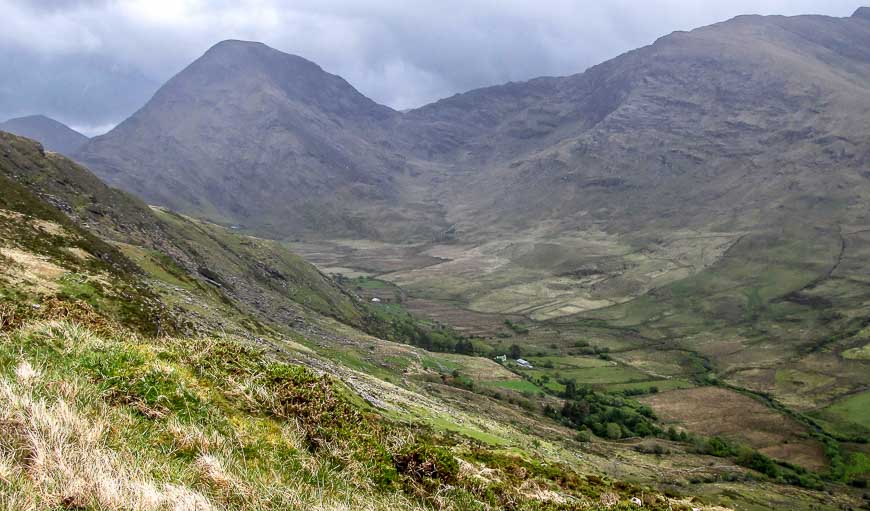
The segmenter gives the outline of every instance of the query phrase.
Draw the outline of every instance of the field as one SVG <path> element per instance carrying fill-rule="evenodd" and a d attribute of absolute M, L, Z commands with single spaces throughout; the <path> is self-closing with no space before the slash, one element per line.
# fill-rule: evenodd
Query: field
<path fill-rule="evenodd" d="M 469 309 L 485 313 L 518 314 L 537 320 L 553 319 L 624 302 L 656 287 L 685 278 L 713 263 L 736 238 L 736 233 L 710 236 L 694 233 L 677 233 L 655 245 L 638 250 L 628 241 L 600 232 L 591 231 L 574 238 L 548 239 L 545 243 L 530 237 L 506 238 L 476 246 L 451 245 L 431 247 L 420 253 L 439 260 L 438 264 L 386 273 L 380 276 L 397 284 L 414 296 L 444 300 L 457 300 L 466 302 Z"/>
<path fill-rule="evenodd" d="M 587 361 L 583 361 L 579 366 L 570 362 L 557 369 L 551 369 L 536 365 L 534 369 L 528 370 L 523 369 L 519 371 L 534 378 L 539 378 L 544 375 L 550 376 L 551 379 L 574 379 L 578 384 L 596 387 L 606 387 L 612 384 L 623 384 L 633 382 L 640 382 L 650 380 L 649 376 L 629 366 L 622 366 L 612 361 L 600 361 L 602 364 L 592 365 L 585 365 Z M 537 364 L 539 359 L 531 357 L 530 362 Z M 593 358 L 592 364 L 598 362 Z"/>
<path fill-rule="evenodd" d="M 870 391 L 866 391 L 845 398 L 835 402 L 829 406 L 818 411 L 814 414 L 830 426 L 833 430 L 846 435 L 855 435 L 867 437 L 870 433 Z"/>
<path fill-rule="evenodd" d="M 510 390 L 521 392 L 530 392 L 536 394 L 542 393 L 541 388 L 530 382 L 522 379 L 515 380 L 511 380 L 495 381 L 487 383 L 487 387 Z"/>
<path fill-rule="evenodd" d="M 510 330 L 505 327 L 504 319 L 512 319 L 518 321 L 524 320 L 521 316 L 509 316 L 498 314 L 486 314 L 464 308 L 459 304 L 448 302 L 424 299 L 412 297 L 407 297 L 404 302 L 405 307 L 411 312 L 420 317 L 424 317 L 450 325 L 469 336 L 486 337 L 494 337 L 500 334 L 510 334 Z"/>
<path fill-rule="evenodd" d="M 826 463 L 823 447 L 819 442 L 807 438 L 807 431 L 804 426 L 771 410 L 760 402 L 736 392 L 716 387 L 704 387 L 666 392 L 641 398 L 643 402 L 653 407 L 666 423 L 672 423 L 691 432 L 706 436 L 719 436 L 744 442 L 771 457 L 815 469 L 823 469 Z"/>

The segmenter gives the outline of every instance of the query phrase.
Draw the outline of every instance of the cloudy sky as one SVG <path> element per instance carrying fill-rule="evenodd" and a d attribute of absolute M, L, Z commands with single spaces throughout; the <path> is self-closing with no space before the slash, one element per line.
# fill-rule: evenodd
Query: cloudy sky
<path fill-rule="evenodd" d="M 43 112 L 92 135 L 104 131 L 139 108 L 161 84 L 218 41 L 231 38 L 261 41 L 285 52 L 301 55 L 340 75 L 369 97 L 395 108 L 409 108 L 473 88 L 538 76 L 572 74 L 676 30 L 686 30 L 746 13 L 851 15 L 861 0 L 298 0 L 0 0 L 3 21 L 0 33 L 0 118 Z"/>

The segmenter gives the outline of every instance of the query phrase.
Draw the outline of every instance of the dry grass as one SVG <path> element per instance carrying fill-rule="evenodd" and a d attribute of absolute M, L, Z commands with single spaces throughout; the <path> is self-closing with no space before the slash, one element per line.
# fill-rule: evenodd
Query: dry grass
<path fill-rule="evenodd" d="M 20 326 L 25 318 L 18 307 L 11 303 L 5 302 L 0 302 L 0 332 L 17 328 Z"/>
<path fill-rule="evenodd" d="M 0 345 L 0 510 L 75 509 L 156 511 L 265 510 L 275 509 L 404 511 L 428 509 L 493 511 L 497 509 L 538 510 L 597 509 L 597 495 L 611 485 L 598 482 L 584 486 L 561 486 L 557 480 L 585 484 L 575 473 L 557 472 L 557 478 L 518 457 L 492 453 L 477 460 L 477 450 L 453 444 L 438 444 L 428 433 L 378 419 L 362 411 L 346 399 L 347 388 L 303 368 L 278 361 L 227 339 L 146 339 L 121 330 L 105 335 L 68 321 L 38 321 L 3 335 Z M 616 509 L 624 509 L 637 487 L 623 485 Z M 663 511 L 668 503 L 663 500 L 652 508 Z"/>
<path fill-rule="evenodd" d="M 13 248 L 0 248 L 0 255 L 11 261 L 12 265 L 6 265 L 1 269 L 4 274 L 13 281 L 27 287 L 36 292 L 47 294 L 52 294 L 58 291 L 60 287 L 57 281 L 66 271 L 46 258 L 29 252 Z"/>
<path fill-rule="evenodd" d="M 268 436 L 276 448 L 298 450 L 299 468 L 275 466 L 264 472 L 246 464 L 239 448 L 265 432 L 246 420 L 222 434 L 208 424 L 172 417 L 161 420 L 142 416 L 105 398 L 111 396 L 86 379 L 47 370 L 21 357 L 11 374 L 0 381 L 0 510 L 77 509 L 156 511 L 207 511 L 221 509 L 263 510 L 270 509 L 386 509 L 407 510 L 419 508 L 400 494 L 375 495 L 361 465 L 355 466 L 347 446 L 338 441 L 323 444 L 322 454 L 315 456 L 306 449 L 304 428 L 292 421 L 282 424 L 278 433 Z M 24 339 L 53 346 L 63 359 L 74 359 L 118 348 L 118 341 L 106 339 L 77 324 L 61 321 L 45 321 L 31 324 L 5 338 L 7 342 Z M 177 451 L 194 453 L 179 469 L 178 460 L 149 450 L 136 435 L 143 423 L 163 432 Z M 263 387 L 241 381 L 237 390 L 230 393 L 241 398 L 246 395 L 259 406 L 281 407 Z M 153 361 L 154 370 L 173 375 L 177 370 L 161 361 Z M 119 331 L 131 348 L 143 341 Z M 340 471 L 334 460 L 348 460 Z"/>
<path fill-rule="evenodd" d="M 69 234 L 62 226 L 54 222 L 40 219 L 35 219 L 31 221 L 33 225 L 47 234 L 54 236 L 65 236 Z"/>
<path fill-rule="evenodd" d="M 0 425 L 4 480 L 12 483 L 0 502 L 6 509 L 31 510 L 51 508 L 87 508 L 111 510 L 143 510 L 204 511 L 215 509 L 205 496 L 189 488 L 170 484 L 159 484 L 148 476 L 140 460 L 131 453 L 109 448 L 107 444 L 109 425 L 105 419 L 113 414 L 103 406 L 93 406 L 94 397 L 85 395 L 81 388 L 68 382 L 63 388 L 63 395 L 35 391 L 40 384 L 58 386 L 61 382 L 41 381 L 41 373 L 26 361 L 21 361 L 16 370 L 16 379 L 0 382 Z M 81 406 L 89 401 L 92 406 Z"/>
<path fill-rule="evenodd" d="M 769 456 L 815 469 L 823 469 L 826 465 L 826 459 L 820 443 L 807 437 L 805 428 L 794 420 L 771 409 L 751 398 L 726 389 L 715 387 L 701 387 L 667 392 L 643 398 L 664 421 L 682 424 L 691 432 L 706 436 L 720 436 L 741 440 Z"/>

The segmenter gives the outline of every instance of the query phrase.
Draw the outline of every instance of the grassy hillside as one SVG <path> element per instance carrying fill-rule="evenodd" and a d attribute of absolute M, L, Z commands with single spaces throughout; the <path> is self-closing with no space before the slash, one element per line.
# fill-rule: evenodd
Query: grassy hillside
<path fill-rule="evenodd" d="M 163 272 L 187 275 L 191 285 L 208 288 L 232 301 L 234 306 L 250 313 L 267 316 L 284 316 L 288 321 L 305 309 L 332 316 L 347 322 L 359 322 L 363 313 L 352 298 L 314 268 L 276 243 L 237 235 L 227 229 L 162 210 L 154 210 L 130 195 L 108 187 L 86 169 L 59 155 L 44 152 L 39 145 L 27 139 L 0 132 L 0 144 L 4 157 L 0 159 L 0 174 L 12 178 L 52 204 L 102 238 L 126 248 L 127 255 L 158 268 Z"/>
<path fill-rule="evenodd" d="M 81 322 L 39 321 L 0 334 L 0 432 L 0 505 L 5 509 L 75 508 L 80 509 L 432 509 L 629 509 L 628 496 L 641 494 L 639 488 L 580 476 L 566 467 L 544 465 L 513 455 L 481 449 L 456 438 L 445 438 L 385 420 L 365 410 L 351 391 L 332 378 L 268 357 L 229 338 L 149 339 L 99 325 L 100 335 Z M 689 508 L 689 504 L 670 501 L 660 495 L 646 494 L 645 504 L 654 509 Z"/>
<path fill-rule="evenodd" d="M 720 431 L 689 435 L 654 416 L 623 387 L 654 382 L 626 362 L 614 362 L 594 343 L 572 344 L 577 352 L 565 359 L 545 356 L 553 343 L 535 323 L 499 323 L 508 337 L 470 338 L 435 321 L 420 321 L 404 308 L 401 289 L 374 279 L 351 280 L 348 291 L 279 245 L 160 209 L 151 209 L 95 181 L 86 170 L 21 138 L 3 137 L 0 182 L 0 367 L 3 440 L 0 444 L 0 501 L 6 508 L 165 509 L 564 509 L 629 508 L 633 496 L 655 509 L 724 505 L 752 509 L 780 506 L 829 509 L 860 503 L 860 497 L 835 481 L 755 455 L 768 444 L 744 445 L 740 439 L 715 440 Z M 480 356 L 529 341 L 539 344 L 542 354 L 529 353 L 537 368 L 528 370 Z M 797 452 L 806 444 L 799 428 L 789 431 Z M 849 465 L 852 478 L 864 459 L 857 456 Z M 581 384 L 587 376 L 598 379 L 595 385 Z M 836 498 L 808 487 L 830 489 Z M 369 302 L 377 294 L 389 302 Z"/>
<path fill-rule="evenodd" d="M 48 305 L 41 303 L 44 298 L 81 300 L 101 309 L 134 330 L 152 334 L 175 330 L 176 326 L 155 293 L 145 283 L 141 270 L 110 244 L 81 229 L 61 212 L 38 199 L 26 188 L 0 174 L 0 235 L 3 241 L 0 252 L 0 304 L 7 312 L 5 322 L 10 323 L 16 318 L 26 318 L 29 313 Z"/>

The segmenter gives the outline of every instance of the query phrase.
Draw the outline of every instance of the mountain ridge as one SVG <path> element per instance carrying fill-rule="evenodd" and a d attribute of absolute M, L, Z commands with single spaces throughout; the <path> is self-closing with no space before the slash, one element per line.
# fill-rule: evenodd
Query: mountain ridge
<path fill-rule="evenodd" d="M 401 113 L 367 99 L 344 80 L 299 57 L 287 55 L 257 43 L 228 40 L 217 44 L 160 90 L 148 105 L 112 132 L 89 143 L 77 156 L 115 185 L 130 189 L 153 202 L 275 237 L 346 236 L 396 241 L 437 239 L 453 226 L 473 240 L 493 225 L 510 223 L 521 206 L 527 229 L 534 222 L 571 223 L 585 214 L 578 201 L 612 205 L 612 194 L 634 196 L 632 190 L 658 191 L 648 173 L 639 173 L 635 152 L 659 152 L 664 142 L 672 147 L 671 162 L 687 170 L 710 158 L 748 164 L 764 150 L 750 132 L 778 133 L 781 156 L 798 147 L 812 148 L 794 137 L 811 126 L 828 145 L 856 145 L 845 134 L 862 132 L 859 114 L 866 102 L 870 34 L 860 18 L 745 16 L 686 32 L 679 32 L 568 77 L 547 77 L 477 89 Z M 638 222 L 621 211 L 609 216 L 612 224 Z M 646 201 L 653 213 L 671 200 Z M 604 196 L 595 182 L 631 184 L 607 188 Z M 627 136 L 639 141 L 633 148 L 621 141 Z M 631 175 L 613 175 L 618 166 Z M 161 148 L 157 155 L 150 154 L 148 147 Z M 706 206 L 690 199 L 686 206 Z M 555 203 L 539 199 L 561 196 Z M 230 63 L 237 72 L 225 72 Z"/>
<path fill-rule="evenodd" d="M 40 141 L 47 149 L 69 155 L 75 153 L 89 140 L 86 136 L 55 120 L 43 115 L 32 115 L 10 119 L 0 124 L 0 130 L 31 138 Z"/>

